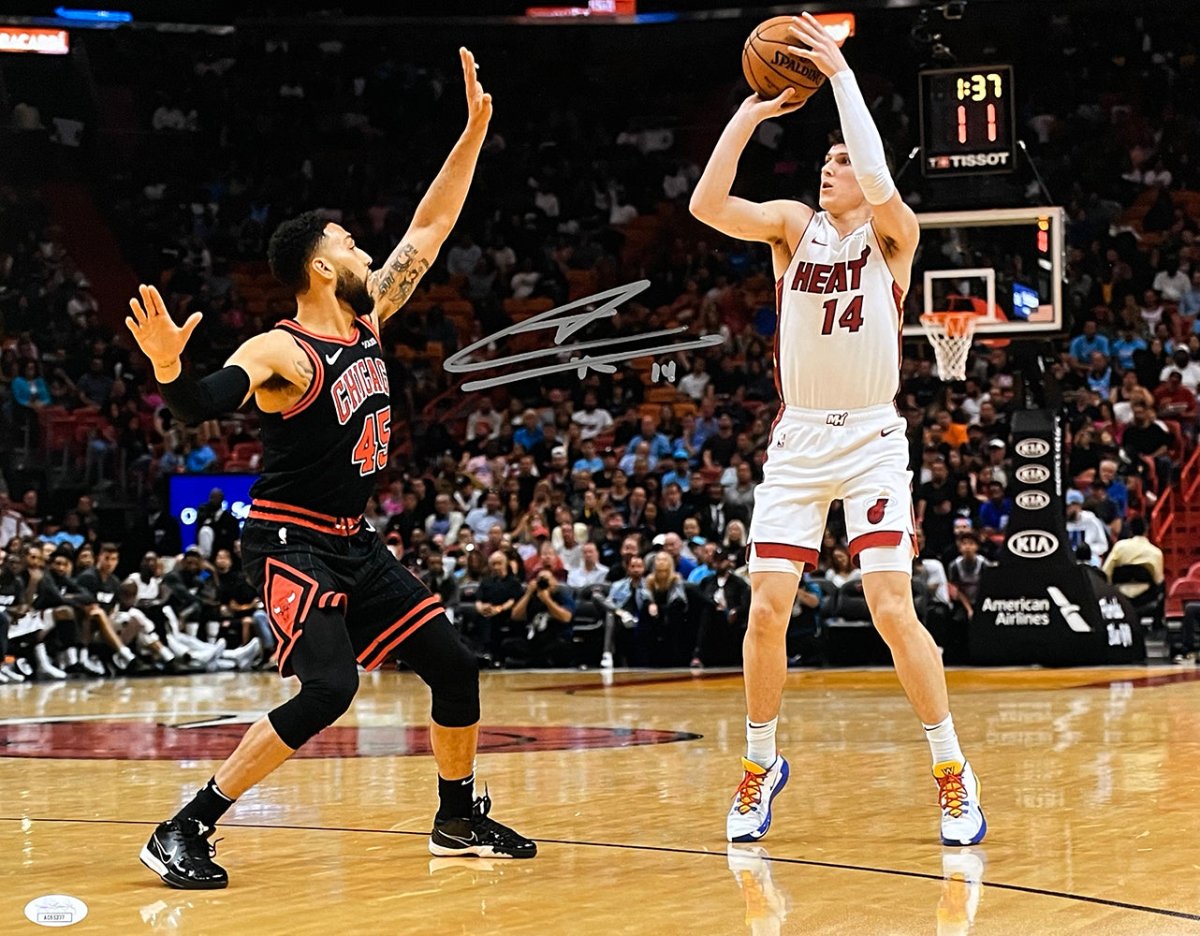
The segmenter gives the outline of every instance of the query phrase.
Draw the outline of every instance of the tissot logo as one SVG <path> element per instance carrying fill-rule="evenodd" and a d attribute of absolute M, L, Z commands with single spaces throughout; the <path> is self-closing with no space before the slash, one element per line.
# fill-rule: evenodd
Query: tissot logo
<path fill-rule="evenodd" d="M 1049 506 L 1051 496 L 1039 490 L 1019 493 L 1015 498 L 1015 502 L 1018 507 L 1028 510 L 1038 510 Z"/>
<path fill-rule="evenodd" d="M 1027 484 L 1033 484 L 1045 482 L 1050 476 L 1050 472 L 1048 468 L 1040 465 L 1028 465 L 1020 468 L 1015 472 L 1017 479 L 1021 482 Z"/>
<path fill-rule="evenodd" d="M 1050 450 L 1050 444 L 1041 439 L 1025 439 L 1018 443 L 1015 448 L 1016 453 L 1020 456 L 1026 458 L 1036 458 L 1046 455 Z"/>
<path fill-rule="evenodd" d="M 1028 530 L 1011 535 L 1008 539 L 1006 545 L 1010 552 L 1020 558 L 1033 559 L 1043 558 L 1053 554 L 1058 549 L 1059 543 L 1057 537 L 1047 531 L 1037 530 Z"/>
<path fill-rule="evenodd" d="M 928 158 L 928 164 L 930 168 L 937 169 L 990 166 L 1008 166 L 1010 152 L 1001 152 L 999 153 L 975 153 L 932 156 Z"/>

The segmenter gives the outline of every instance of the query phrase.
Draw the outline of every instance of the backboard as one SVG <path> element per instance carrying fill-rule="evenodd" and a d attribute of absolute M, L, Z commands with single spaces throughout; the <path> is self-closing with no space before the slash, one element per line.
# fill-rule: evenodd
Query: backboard
<path fill-rule="evenodd" d="M 1064 266 L 1065 220 L 1063 209 L 1034 207 L 917 214 L 921 229 L 921 242 L 915 258 L 909 293 L 905 300 L 903 330 L 904 337 L 922 337 L 925 332 L 919 320 L 921 313 L 962 311 L 977 312 L 976 334 L 983 337 L 1042 337 L 1062 331 L 1062 293 Z"/>

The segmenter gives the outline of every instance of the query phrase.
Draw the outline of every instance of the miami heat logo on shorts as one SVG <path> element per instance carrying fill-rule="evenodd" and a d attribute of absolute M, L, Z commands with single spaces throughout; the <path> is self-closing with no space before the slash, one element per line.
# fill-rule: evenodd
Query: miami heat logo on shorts
<path fill-rule="evenodd" d="M 878 524 L 882 521 L 889 498 L 881 497 L 867 510 L 867 520 L 873 525 Z"/>

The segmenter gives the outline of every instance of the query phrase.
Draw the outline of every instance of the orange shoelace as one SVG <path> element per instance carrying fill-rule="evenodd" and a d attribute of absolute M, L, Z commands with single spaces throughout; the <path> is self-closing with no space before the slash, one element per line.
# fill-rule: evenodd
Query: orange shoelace
<path fill-rule="evenodd" d="M 739 812 L 744 814 L 761 801 L 761 788 L 766 776 L 766 772 L 759 774 L 746 771 L 743 779 L 736 792 Z"/>
<path fill-rule="evenodd" d="M 966 794 L 962 773 L 955 773 L 947 771 L 941 775 L 935 777 L 939 790 L 939 804 L 942 810 L 950 813 L 953 818 L 961 818 Z"/>

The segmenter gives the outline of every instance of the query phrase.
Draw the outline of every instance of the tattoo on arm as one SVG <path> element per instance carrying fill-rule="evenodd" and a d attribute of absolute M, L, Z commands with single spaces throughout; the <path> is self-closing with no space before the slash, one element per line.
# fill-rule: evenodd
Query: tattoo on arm
<path fill-rule="evenodd" d="M 297 376 L 302 378 L 305 388 L 311 382 L 313 375 L 313 367 L 311 362 L 306 354 L 300 353 L 294 361 L 294 365 Z"/>
<path fill-rule="evenodd" d="M 400 306 L 408 299 L 416 285 L 429 267 L 429 261 L 420 255 L 416 247 L 411 244 L 401 244 L 386 267 L 371 276 L 373 289 L 371 290 L 377 301 L 382 299 Z"/>
<path fill-rule="evenodd" d="M 401 244 L 391 258 L 390 263 L 378 272 L 374 290 L 377 300 L 382 299 L 400 305 L 404 304 L 421 278 L 430 267 L 430 262 L 418 252 L 412 244 Z"/>

